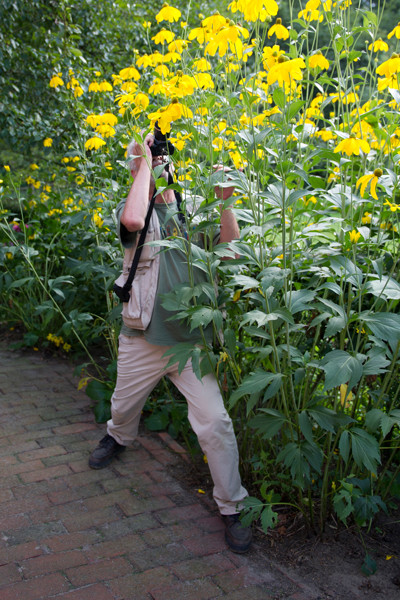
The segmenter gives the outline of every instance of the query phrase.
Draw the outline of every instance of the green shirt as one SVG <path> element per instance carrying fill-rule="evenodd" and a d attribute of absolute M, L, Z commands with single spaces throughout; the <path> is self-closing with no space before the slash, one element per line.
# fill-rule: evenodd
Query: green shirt
<path fill-rule="evenodd" d="M 144 331 L 132 329 L 123 324 L 120 332 L 128 336 L 143 336 L 150 344 L 171 346 L 183 342 L 202 343 L 201 332 L 197 328 L 191 332 L 188 322 L 176 319 L 169 320 L 174 313 L 163 308 L 164 295 L 175 289 L 180 285 L 189 281 L 189 271 L 185 253 L 179 249 L 171 248 L 165 249 L 161 248 L 159 275 L 157 293 L 152 318 L 148 328 Z M 154 204 L 160 226 L 160 235 L 161 239 L 177 237 L 188 239 L 187 227 L 178 218 L 176 201 L 168 204 Z M 119 221 L 125 204 L 125 199 L 117 207 L 116 214 L 118 221 L 118 231 L 121 242 L 124 247 L 129 248 L 134 244 L 137 233 L 127 231 Z M 194 266 L 193 271 L 194 284 L 208 281 L 207 273 Z M 210 325 L 204 332 L 209 343 L 212 338 L 212 328 Z M 199 240 L 199 246 L 203 246 Z"/>

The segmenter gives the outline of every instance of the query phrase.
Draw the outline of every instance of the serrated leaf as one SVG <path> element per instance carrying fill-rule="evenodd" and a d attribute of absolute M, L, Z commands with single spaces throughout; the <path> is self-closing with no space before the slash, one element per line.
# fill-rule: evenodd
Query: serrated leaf
<path fill-rule="evenodd" d="M 286 417 L 278 411 L 274 409 L 260 409 L 259 413 L 249 421 L 248 426 L 255 429 L 266 439 L 270 439 L 276 435 L 280 430 L 282 426 L 286 421 Z"/>
<path fill-rule="evenodd" d="M 328 353 L 320 362 L 320 367 L 324 370 L 326 375 L 325 380 L 324 390 L 329 390 L 342 384 L 347 384 L 350 389 L 356 385 L 362 376 L 362 364 L 357 358 L 352 356 L 347 352 L 340 350 L 335 350 Z"/>
<path fill-rule="evenodd" d="M 360 468 L 364 467 L 372 473 L 377 473 L 377 467 L 381 462 L 379 447 L 377 440 L 371 435 L 361 428 L 354 428 L 349 430 L 349 434 L 351 438 L 351 449 L 354 460 Z"/>
<path fill-rule="evenodd" d="M 229 404 L 231 409 L 241 397 L 255 393 L 260 392 L 265 389 L 270 382 L 274 380 L 277 375 L 273 373 L 269 373 L 259 368 L 258 370 L 244 378 L 243 381 L 235 392 L 230 396 Z"/>

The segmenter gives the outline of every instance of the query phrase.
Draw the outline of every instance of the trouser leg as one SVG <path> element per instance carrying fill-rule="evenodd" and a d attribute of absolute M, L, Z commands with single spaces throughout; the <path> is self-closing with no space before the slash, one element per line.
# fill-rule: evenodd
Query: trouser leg
<path fill-rule="evenodd" d="M 167 361 L 162 356 L 167 347 L 159 347 L 148 344 L 142 337 L 130 337 L 122 334 L 119 338 L 118 360 L 117 367 L 117 381 L 111 401 L 111 419 L 107 424 L 107 432 L 120 444 L 127 446 L 131 445 L 136 437 L 143 407 L 148 396 L 164 374 L 164 367 Z"/>
<path fill-rule="evenodd" d="M 173 383 L 185 397 L 188 403 L 188 417 L 192 427 L 197 435 L 201 447 L 207 458 L 214 485 L 213 495 L 221 513 L 227 515 L 237 513 L 241 502 L 248 494 L 241 482 L 238 466 L 239 461 L 237 444 L 231 420 L 224 406 L 223 400 L 215 377 L 211 374 L 204 376 L 200 382 L 193 371 L 190 361 L 179 376 L 176 368 L 168 371 L 168 375 Z"/>

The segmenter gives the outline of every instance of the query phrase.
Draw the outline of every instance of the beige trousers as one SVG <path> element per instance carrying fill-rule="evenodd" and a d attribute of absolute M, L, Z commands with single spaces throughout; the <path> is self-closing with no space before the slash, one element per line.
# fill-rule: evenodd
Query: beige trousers
<path fill-rule="evenodd" d="M 241 501 L 248 495 L 241 483 L 238 467 L 238 453 L 237 444 L 231 420 L 224 406 L 223 400 L 215 377 L 208 373 L 200 382 L 193 371 L 190 360 L 179 375 L 177 365 L 166 368 L 169 358 L 163 356 L 170 346 L 157 346 L 149 344 L 143 337 L 129 337 L 121 334 L 119 340 L 118 371 L 117 382 L 111 401 L 111 418 L 107 425 L 108 433 L 120 444 L 130 446 L 136 437 L 142 410 L 148 396 L 163 376 L 167 376 L 185 397 L 188 404 L 188 419 L 197 436 L 201 447 L 207 458 L 214 485 L 213 495 L 221 514 L 232 514 L 239 511 Z"/>

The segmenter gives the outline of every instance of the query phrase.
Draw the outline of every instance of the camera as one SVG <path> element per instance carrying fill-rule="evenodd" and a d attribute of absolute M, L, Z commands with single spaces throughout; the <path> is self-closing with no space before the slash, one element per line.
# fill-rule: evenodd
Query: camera
<path fill-rule="evenodd" d="M 160 129 L 156 121 L 154 129 L 154 139 L 153 143 L 150 147 L 151 152 L 152 156 L 173 155 L 175 148 L 172 143 L 168 141 L 168 134 L 163 134 Z"/>

